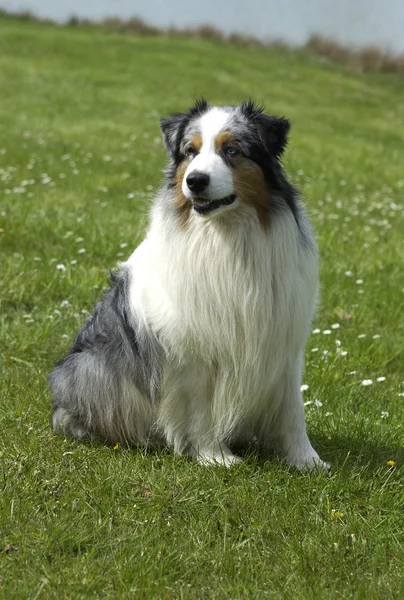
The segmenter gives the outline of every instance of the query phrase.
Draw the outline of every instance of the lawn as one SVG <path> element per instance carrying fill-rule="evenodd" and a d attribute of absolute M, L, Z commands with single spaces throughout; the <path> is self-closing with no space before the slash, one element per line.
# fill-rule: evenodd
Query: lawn
<path fill-rule="evenodd" d="M 318 61 L 301 50 L 237 48 L 216 42 L 175 38 L 109 35 L 93 28 L 61 28 L 0 17 L 0 598 L 176 598 L 395 599 L 404 598 L 404 488 L 404 79 L 386 75 L 357 75 Z M 280 464 L 274 456 L 264 457 L 248 450 L 244 463 L 231 469 L 206 468 L 166 451 L 150 454 L 95 445 L 81 445 L 57 436 L 49 429 L 50 397 L 46 382 L 50 368 L 67 350 L 77 330 L 107 283 L 107 272 L 130 254 L 144 235 L 150 203 L 160 181 L 165 155 L 159 131 L 159 116 L 187 108 L 195 96 L 203 95 L 215 103 L 231 103 L 250 97 L 266 104 L 269 112 L 291 118 L 292 130 L 284 163 L 289 174 L 302 191 L 318 235 L 321 257 L 322 296 L 307 349 L 304 394 L 310 438 L 321 456 L 333 465 L 332 477 L 298 473 Z"/>

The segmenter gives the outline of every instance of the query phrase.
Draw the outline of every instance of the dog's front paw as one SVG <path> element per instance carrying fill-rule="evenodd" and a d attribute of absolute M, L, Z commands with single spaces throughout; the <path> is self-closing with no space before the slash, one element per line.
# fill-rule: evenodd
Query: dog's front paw
<path fill-rule="evenodd" d="M 329 475 L 331 471 L 331 466 L 320 458 L 312 447 L 309 452 L 301 453 L 290 454 L 284 459 L 287 464 L 301 471 L 316 471 L 325 475 Z"/>
<path fill-rule="evenodd" d="M 207 449 L 201 450 L 194 455 L 199 463 L 203 465 L 212 465 L 230 467 L 243 461 L 242 459 L 232 454 L 230 450 L 226 447 L 222 446 L 223 447 L 217 448 Z"/>

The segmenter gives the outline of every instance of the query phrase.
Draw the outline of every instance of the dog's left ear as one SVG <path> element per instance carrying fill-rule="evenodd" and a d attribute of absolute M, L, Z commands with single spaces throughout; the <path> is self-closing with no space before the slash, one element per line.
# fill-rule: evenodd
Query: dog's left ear
<path fill-rule="evenodd" d="M 174 113 L 168 118 L 160 120 L 160 125 L 165 145 L 168 152 L 171 157 L 174 157 L 178 151 L 179 144 L 181 139 L 181 133 L 189 119 L 189 115 L 182 113 Z"/>
<path fill-rule="evenodd" d="M 255 118 L 261 140 L 269 153 L 277 158 L 281 156 L 286 146 L 287 142 L 288 133 L 290 129 L 290 123 L 287 119 L 268 116 L 260 112 Z"/>

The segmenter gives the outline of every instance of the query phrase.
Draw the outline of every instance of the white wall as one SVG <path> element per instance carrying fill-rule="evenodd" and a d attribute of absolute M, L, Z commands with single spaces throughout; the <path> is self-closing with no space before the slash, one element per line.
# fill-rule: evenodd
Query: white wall
<path fill-rule="evenodd" d="M 72 15 L 94 19 L 101 19 L 107 16 L 118 16 L 122 18 L 137 16 L 152 24 L 163 27 L 171 25 L 188 26 L 210 23 L 227 33 L 240 32 L 265 39 L 280 38 L 294 44 L 303 44 L 311 33 L 319 33 L 336 39 L 341 42 L 357 46 L 374 45 L 396 52 L 404 52 L 404 0 L 200 0 L 196 1 L 192 0 L 0 0 L 0 7 L 10 11 L 29 10 L 38 15 L 64 21 Z"/>

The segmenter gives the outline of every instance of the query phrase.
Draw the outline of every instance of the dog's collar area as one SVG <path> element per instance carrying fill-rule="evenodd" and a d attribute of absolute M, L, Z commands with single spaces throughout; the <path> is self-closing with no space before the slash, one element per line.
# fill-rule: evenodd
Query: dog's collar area
<path fill-rule="evenodd" d="M 236 198 L 236 194 L 232 194 L 221 199 L 211 200 L 199 197 L 197 197 L 192 199 L 193 205 L 194 210 L 200 214 L 206 214 L 211 211 L 224 205 L 229 205 L 233 203 Z"/>

